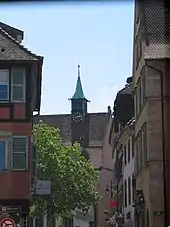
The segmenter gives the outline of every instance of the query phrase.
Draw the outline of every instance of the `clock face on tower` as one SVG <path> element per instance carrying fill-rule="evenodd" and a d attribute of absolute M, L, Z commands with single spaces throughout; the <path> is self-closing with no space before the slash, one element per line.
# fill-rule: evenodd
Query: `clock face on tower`
<path fill-rule="evenodd" d="M 78 123 L 82 121 L 83 119 L 83 115 L 81 113 L 77 112 L 72 115 L 72 119 L 73 121 Z"/>

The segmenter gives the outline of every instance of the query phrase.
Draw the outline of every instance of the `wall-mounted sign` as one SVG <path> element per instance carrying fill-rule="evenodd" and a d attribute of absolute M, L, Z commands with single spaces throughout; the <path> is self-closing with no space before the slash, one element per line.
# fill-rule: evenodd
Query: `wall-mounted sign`
<path fill-rule="evenodd" d="M 12 212 L 15 213 L 13 212 L 20 213 L 21 211 L 21 207 L 19 206 L 0 206 L 0 212 L 4 213 L 7 212 L 8 213 Z"/>
<path fill-rule="evenodd" d="M 50 195 L 51 193 L 51 181 L 43 180 L 37 180 L 36 185 L 36 194 L 41 195 Z"/>

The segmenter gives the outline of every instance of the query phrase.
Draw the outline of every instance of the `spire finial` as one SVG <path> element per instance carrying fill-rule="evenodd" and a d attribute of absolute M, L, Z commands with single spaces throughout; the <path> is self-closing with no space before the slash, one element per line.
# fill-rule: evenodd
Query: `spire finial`
<path fill-rule="evenodd" d="M 80 69 L 79 60 L 78 63 L 78 77 L 80 77 Z"/>

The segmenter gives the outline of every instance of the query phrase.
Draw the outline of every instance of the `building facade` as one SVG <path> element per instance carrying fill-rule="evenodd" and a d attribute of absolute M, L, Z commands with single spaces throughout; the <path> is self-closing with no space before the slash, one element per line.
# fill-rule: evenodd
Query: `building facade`
<path fill-rule="evenodd" d="M 167 88 L 169 84 L 169 80 L 168 76 L 169 72 L 169 47 L 170 43 L 166 25 L 166 9 L 163 1 L 157 1 L 153 8 L 152 1 L 145 1 L 143 2 L 135 1 L 135 12 L 134 35 L 134 48 L 133 71 L 133 87 L 135 111 L 135 164 L 136 186 L 135 207 L 136 219 L 135 217 L 136 226 L 147 226 L 151 227 L 164 226 L 169 226 L 170 222 L 169 213 L 170 209 L 169 182 L 169 144 L 168 136 L 169 132 L 169 117 L 167 117 L 169 112 L 169 92 Z"/>
<path fill-rule="evenodd" d="M 116 217 L 114 222 L 115 226 L 123 226 L 121 225 L 129 226 L 133 226 L 134 212 L 133 204 L 134 190 L 133 180 L 134 176 L 134 121 L 133 116 L 134 110 L 132 90 L 132 78 L 128 78 L 127 81 L 128 82 L 124 88 L 118 92 L 116 98 L 114 102 L 114 132 L 115 130 L 114 139 L 114 144 L 113 151 L 115 159 L 114 183 L 116 190 L 115 198 L 117 201 L 117 207 L 113 214 Z M 128 110 L 125 112 L 124 110 Z"/>
<path fill-rule="evenodd" d="M 106 220 L 107 216 L 105 213 L 105 211 L 110 211 L 111 200 L 114 198 L 111 198 L 111 193 L 110 189 L 108 194 L 106 193 L 106 189 L 112 184 L 113 172 L 112 152 L 113 150 L 113 142 L 114 126 L 113 128 L 114 121 L 110 106 L 108 108 L 108 123 L 106 128 L 104 137 L 103 141 L 102 160 L 100 173 L 100 177 L 99 192 L 102 197 L 101 201 L 100 199 L 97 209 L 98 211 L 98 218 L 97 216 L 98 221 L 97 226 L 108 227 L 107 218 Z"/>
<path fill-rule="evenodd" d="M 121 137 L 122 141 L 123 149 L 123 171 L 124 199 L 124 212 L 125 222 L 125 226 L 129 226 L 133 227 L 134 219 L 134 206 L 133 208 L 135 192 L 134 177 L 134 119 L 132 118 L 126 125 Z"/>
<path fill-rule="evenodd" d="M 13 207 L 17 208 L 22 217 L 26 217 L 28 215 L 31 197 L 31 185 L 32 163 L 32 127 L 33 111 L 39 111 L 40 107 L 41 87 L 41 75 L 43 58 L 29 51 L 21 44 L 24 35 L 23 31 L 17 29 L 3 23 L 0 23 L 0 179 L 2 183 L 0 189 L 0 204 L 7 210 L 5 214 L 11 215 L 8 211 L 13 211 Z M 4 214 L 1 210 L 1 216 L 5 215 Z"/>
<path fill-rule="evenodd" d="M 44 121 L 43 122 L 60 129 L 60 133 L 64 143 L 68 145 L 72 145 L 75 141 L 79 142 L 83 150 L 84 155 L 91 160 L 95 168 L 101 171 L 100 177 L 99 190 L 103 196 L 103 186 L 105 183 L 105 178 L 110 174 L 108 170 L 106 170 L 109 165 L 111 161 L 108 154 L 103 154 L 103 141 L 105 137 L 107 127 L 110 117 L 110 111 L 103 113 L 88 113 L 88 101 L 85 97 L 83 91 L 80 76 L 80 66 L 78 66 L 78 77 L 77 81 L 76 90 L 72 98 L 70 99 L 71 103 L 71 114 L 41 115 L 34 117 L 34 123 L 36 123 L 40 120 Z M 65 225 L 65 227 L 71 227 L 74 225 L 78 225 L 83 222 L 83 226 L 92 225 L 98 227 L 103 226 L 104 213 L 103 202 L 94 208 L 94 216 L 92 211 L 91 215 L 84 216 L 78 211 L 74 221 L 70 222 L 70 226 Z M 108 156 L 108 164 L 105 160 L 106 155 Z M 105 177 L 103 177 L 103 172 L 105 172 Z"/>

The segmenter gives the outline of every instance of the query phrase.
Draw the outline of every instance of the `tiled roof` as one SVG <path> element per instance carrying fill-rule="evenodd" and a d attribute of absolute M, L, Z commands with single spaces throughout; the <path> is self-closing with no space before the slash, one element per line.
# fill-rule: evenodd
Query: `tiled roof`
<path fill-rule="evenodd" d="M 164 1 L 162 0 L 155 0 L 153 4 L 153 0 L 144 0 L 144 1 L 139 4 L 143 4 L 143 9 L 142 13 L 144 25 L 144 27 L 141 26 L 141 31 L 146 39 L 147 43 L 147 46 L 145 43 L 144 48 L 144 58 L 147 59 L 159 59 L 170 58 L 170 28 L 169 24 L 165 22 L 168 15 L 168 13 L 165 8 Z"/>
<path fill-rule="evenodd" d="M 119 91 L 118 91 L 117 95 L 118 95 L 122 94 L 120 95 L 125 94 L 132 94 L 132 83 L 125 85 L 125 87 Z"/>
<path fill-rule="evenodd" d="M 170 58 L 170 44 L 151 44 L 148 46 L 145 45 L 144 50 L 144 59 L 161 59 Z"/>
<path fill-rule="evenodd" d="M 107 124 L 108 118 L 108 114 L 106 113 L 88 113 L 89 121 L 89 144 L 92 146 L 96 146 L 100 144 L 101 145 L 103 141 L 105 131 Z M 67 144 L 71 143 L 71 114 L 59 114 L 57 115 L 44 115 L 34 116 L 34 123 L 36 123 L 40 120 L 41 120 L 45 123 L 58 128 L 60 129 L 60 133 L 63 140 L 63 142 L 65 142 Z"/>
<path fill-rule="evenodd" d="M 1 46 L 0 53 L 0 60 L 37 60 L 42 58 L 42 57 L 35 54 L 30 51 L 26 48 L 10 35 L 3 29 L 0 26 L 0 48 Z M 4 49 L 4 51 L 1 50 Z"/>

